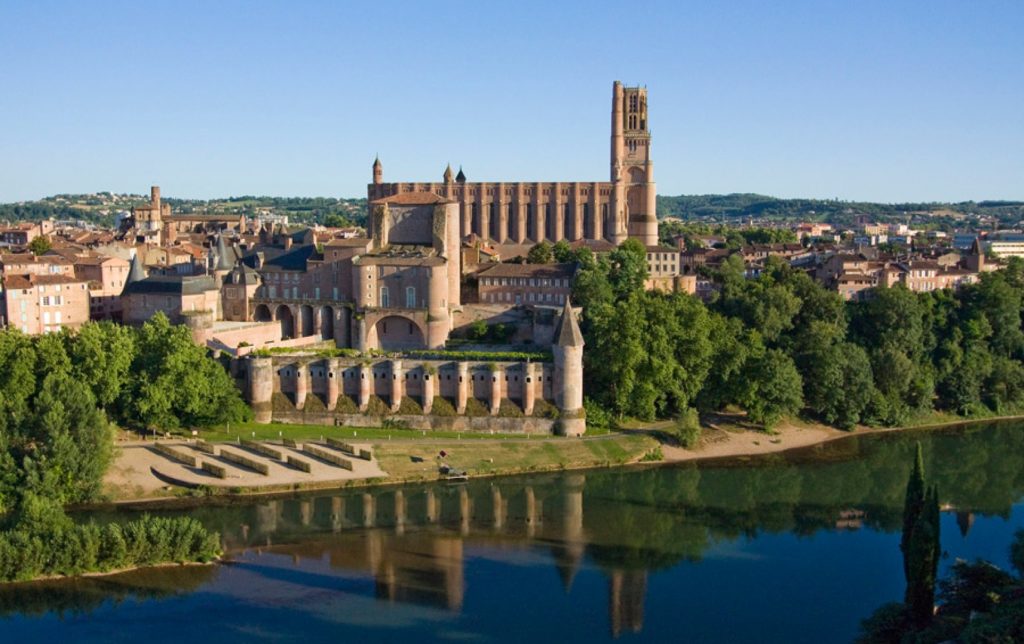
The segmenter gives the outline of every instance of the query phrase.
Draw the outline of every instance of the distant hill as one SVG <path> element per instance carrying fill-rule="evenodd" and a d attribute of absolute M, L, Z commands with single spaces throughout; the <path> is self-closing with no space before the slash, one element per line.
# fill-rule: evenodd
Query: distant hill
<path fill-rule="evenodd" d="M 288 215 L 289 222 L 300 223 L 331 223 L 335 225 L 365 225 L 366 199 L 351 199 L 324 197 L 293 197 L 241 196 L 208 200 L 164 198 L 175 213 L 208 213 L 212 214 L 237 213 L 253 217 L 261 214 Z M 132 206 L 148 202 L 149 195 L 118 194 L 107 192 L 82 195 L 61 194 L 34 201 L 0 204 L 0 220 L 12 221 L 21 220 L 34 221 L 46 219 L 86 221 L 99 225 L 112 226 L 118 213 L 129 211 Z"/>
<path fill-rule="evenodd" d="M 813 199 L 782 199 L 758 194 L 739 193 L 723 195 L 657 196 L 657 213 L 660 218 L 674 217 L 687 221 L 713 221 L 721 223 L 734 223 L 751 218 L 760 221 L 825 221 L 839 225 L 850 225 L 863 218 L 884 222 L 899 222 L 921 224 L 939 228 L 961 227 L 966 225 L 989 226 L 997 224 L 1001 227 L 1016 226 L 1024 219 L 1024 201 L 991 201 L 948 203 L 914 203 L 892 204 Z M 287 215 L 293 223 L 330 223 L 338 225 L 339 220 L 364 227 L 366 216 L 366 198 L 240 196 L 207 200 L 164 198 L 177 213 L 240 213 L 252 217 L 261 214 Z M 86 195 L 63 194 L 32 201 L 0 205 L 0 221 L 55 219 L 60 220 L 83 220 L 100 225 L 113 226 L 116 215 L 148 200 L 148 196 L 100 192 Z"/>
<path fill-rule="evenodd" d="M 864 215 L 880 222 L 903 222 L 928 220 L 995 220 L 1003 225 L 1016 224 L 1024 218 L 1024 201 L 992 201 L 949 203 L 913 203 L 891 204 L 812 199 L 782 199 L 763 195 L 745 194 L 657 196 L 657 213 L 659 218 L 674 217 L 684 220 L 713 220 L 721 222 L 743 219 L 821 221 L 837 224 L 851 224 Z"/>

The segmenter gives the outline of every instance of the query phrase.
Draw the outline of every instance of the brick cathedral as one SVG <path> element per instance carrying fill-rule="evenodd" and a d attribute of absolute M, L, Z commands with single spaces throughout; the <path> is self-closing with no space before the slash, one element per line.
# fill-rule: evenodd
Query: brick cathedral
<path fill-rule="evenodd" d="M 628 237 L 637 239 L 646 246 L 657 245 L 656 193 L 650 149 L 651 139 L 648 123 L 647 89 L 642 87 L 625 87 L 617 80 L 613 85 L 611 123 L 610 182 L 467 182 L 462 170 L 455 175 L 448 166 L 440 183 L 384 183 L 382 163 L 377 158 L 373 165 L 373 181 L 368 186 L 368 202 L 407 193 L 430 192 L 459 204 L 459 228 L 462 238 L 472 234 L 502 244 L 530 244 L 545 240 L 550 241 L 603 240 L 618 245 Z"/>

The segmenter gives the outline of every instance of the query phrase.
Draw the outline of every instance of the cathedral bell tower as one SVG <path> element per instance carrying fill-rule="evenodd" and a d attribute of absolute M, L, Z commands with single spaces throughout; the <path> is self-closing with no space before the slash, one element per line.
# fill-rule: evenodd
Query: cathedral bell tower
<path fill-rule="evenodd" d="M 611 141 L 611 179 L 612 187 L 609 238 L 614 244 L 621 244 L 627 237 L 636 238 L 647 247 L 658 244 L 658 228 L 656 216 L 656 193 L 650 149 L 651 137 L 648 127 L 647 89 L 642 87 L 625 87 L 617 80 L 613 86 L 612 130 Z"/>

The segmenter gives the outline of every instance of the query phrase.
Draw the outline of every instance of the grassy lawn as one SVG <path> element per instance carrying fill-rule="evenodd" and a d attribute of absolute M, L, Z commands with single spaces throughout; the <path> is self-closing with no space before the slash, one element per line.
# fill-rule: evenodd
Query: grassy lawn
<path fill-rule="evenodd" d="M 638 460 L 658 445 L 650 436 L 613 434 L 590 440 L 552 438 L 514 441 L 501 440 L 436 442 L 431 444 L 421 443 L 376 442 L 373 446 L 374 452 L 382 467 L 389 475 L 409 479 L 432 479 L 437 477 L 437 455 L 442 448 L 448 453 L 447 462 L 455 468 L 464 469 L 471 475 L 540 471 L 621 464 Z"/>

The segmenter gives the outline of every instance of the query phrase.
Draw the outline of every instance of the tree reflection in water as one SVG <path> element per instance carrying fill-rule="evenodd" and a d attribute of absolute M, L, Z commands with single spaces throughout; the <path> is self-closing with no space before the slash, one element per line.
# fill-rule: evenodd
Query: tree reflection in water
<path fill-rule="evenodd" d="M 1024 491 L 1024 433 L 1019 424 L 991 424 L 967 429 L 859 436 L 796 452 L 707 464 L 480 480 L 454 487 L 439 484 L 340 492 L 190 510 L 192 515 L 223 535 L 228 552 L 242 559 L 253 550 L 328 561 L 332 569 L 355 572 L 373 578 L 375 598 L 462 611 L 465 598 L 465 547 L 548 552 L 567 593 L 584 560 L 596 566 L 607 578 L 611 634 L 642 630 L 649 573 L 700 559 L 715 545 L 762 534 L 812 535 L 822 531 L 853 530 L 866 526 L 887 533 L 901 530 L 907 468 L 919 439 L 930 481 L 938 485 L 942 510 L 955 513 L 963 530 L 969 530 L 974 514 L 1006 516 Z M 102 580 L 64 582 L 51 589 L 0 593 L 0 610 L 7 614 L 90 610 L 105 601 L 158 592 L 190 592 L 205 583 L 204 572 L 163 569 L 146 573 L 162 580 L 160 585 L 118 584 Z M 125 512 L 105 516 L 109 520 L 123 520 Z"/>

